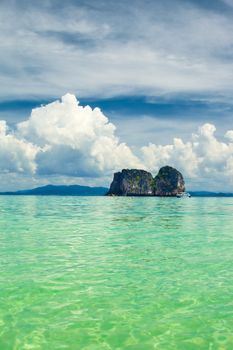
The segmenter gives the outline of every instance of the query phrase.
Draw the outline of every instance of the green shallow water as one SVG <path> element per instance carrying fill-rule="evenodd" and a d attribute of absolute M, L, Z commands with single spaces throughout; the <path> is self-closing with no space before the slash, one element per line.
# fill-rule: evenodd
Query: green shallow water
<path fill-rule="evenodd" d="M 81 197 L 0 197 L 0 350 L 40 350 L 76 349 L 95 350 L 125 349 L 194 350 L 233 350 L 233 198 L 193 198 L 189 199 Z"/>

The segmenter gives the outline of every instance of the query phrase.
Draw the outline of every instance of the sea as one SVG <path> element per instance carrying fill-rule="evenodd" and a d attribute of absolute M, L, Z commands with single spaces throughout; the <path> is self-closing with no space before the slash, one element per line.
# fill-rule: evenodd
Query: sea
<path fill-rule="evenodd" d="M 7 350 L 137 350 L 233 350 L 233 198 L 190 198 L 102 197 L 0 196 L 0 350 Z"/>

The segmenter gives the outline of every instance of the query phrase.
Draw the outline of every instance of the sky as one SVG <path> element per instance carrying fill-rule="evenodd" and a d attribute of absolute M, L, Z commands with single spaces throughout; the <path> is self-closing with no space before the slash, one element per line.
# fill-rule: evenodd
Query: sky
<path fill-rule="evenodd" d="M 0 0 L 0 11 L 0 191 L 30 188 L 50 183 L 57 184 L 80 184 L 109 186 L 113 172 L 126 168 L 137 168 L 146 169 L 156 175 L 160 167 L 167 164 L 175 167 L 183 173 L 188 190 L 233 191 L 233 0 L 133 0 L 97 0 L 50 0 L 32 1 Z"/>

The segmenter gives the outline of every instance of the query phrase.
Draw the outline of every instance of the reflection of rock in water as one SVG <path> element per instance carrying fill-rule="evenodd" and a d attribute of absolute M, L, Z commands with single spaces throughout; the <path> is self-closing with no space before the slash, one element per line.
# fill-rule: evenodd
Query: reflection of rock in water
<path fill-rule="evenodd" d="M 141 260 L 148 262 L 153 262 L 151 261 L 159 263 L 163 261 L 169 261 L 177 263 L 185 263 L 185 260 L 183 258 L 176 256 L 172 256 L 174 257 L 162 257 L 150 258 L 146 257 L 148 258 L 144 258 Z"/>
<path fill-rule="evenodd" d="M 138 222 L 143 220 L 148 217 L 146 216 L 135 216 L 129 217 L 131 216 L 126 217 L 128 216 L 122 216 L 124 217 L 114 219 L 114 221 L 125 222 Z"/>

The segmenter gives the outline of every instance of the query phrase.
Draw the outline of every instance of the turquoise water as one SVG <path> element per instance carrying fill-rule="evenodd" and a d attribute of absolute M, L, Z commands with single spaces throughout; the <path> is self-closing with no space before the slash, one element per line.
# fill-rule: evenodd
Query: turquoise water
<path fill-rule="evenodd" d="M 40 350 L 76 349 L 95 350 L 125 349 L 142 350 L 152 349 L 167 350 L 216 350 L 233 350 L 233 198 L 193 198 L 189 199 L 161 198 L 56 197 L 0 197 L 0 350 Z"/>

